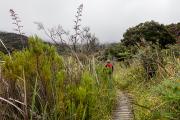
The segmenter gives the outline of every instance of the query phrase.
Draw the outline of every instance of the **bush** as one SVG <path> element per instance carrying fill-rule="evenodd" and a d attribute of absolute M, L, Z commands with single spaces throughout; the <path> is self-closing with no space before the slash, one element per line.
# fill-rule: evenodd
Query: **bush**
<path fill-rule="evenodd" d="M 174 55 L 174 49 L 172 49 L 176 46 L 173 46 L 168 49 L 159 51 L 156 51 L 156 49 L 150 49 L 149 48 L 147 52 L 142 51 L 142 55 L 148 55 L 142 58 L 146 58 L 153 59 L 154 62 L 155 60 L 155 64 L 157 67 L 155 74 L 152 79 L 147 81 L 146 76 L 147 74 L 143 64 L 142 63 L 141 59 L 134 59 L 134 60 L 133 64 L 132 62 L 129 67 L 124 67 L 118 68 L 118 73 L 116 76 L 117 82 L 119 87 L 128 90 L 132 96 L 133 100 L 133 105 L 135 117 L 138 120 L 171 120 L 179 120 L 180 106 L 180 102 L 179 98 L 180 94 L 180 88 L 179 90 L 180 85 L 179 82 L 180 76 L 179 72 L 180 64 L 178 59 Z M 151 65 L 149 66 L 152 67 L 151 62 L 147 65 Z M 156 55 L 153 57 L 154 53 Z M 161 61 L 162 59 L 162 62 L 158 62 Z"/>
<path fill-rule="evenodd" d="M 12 106 L 7 104 L 0 104 L 0 116 L 2 116 L 2 119 L 15 119 L 13 118 L 22 119 L 28 117 L 31 119 L 43 119 L 47 120 L 70 119 L 72 120 L 77 119 L 89 119 L 93 120 L 102 119 L 109 119 L 111 115 L 111 107 L 113 103 L 114 97 L 114 89 L 108 90 L 107 83 L 103 81 L 103 72 L 98 72 L 95 74 L 97 70 L 103 71 L 103 66 L 99 64 L 98 66 L 91 66 L 91 64 L 84 64 L 84 69 L 80 68 L 77 60 L 70 56 L 63 57 L 59 55 L 56 51 L 55 47 L 43 43 L 41 39 L 37 37 L 29 37 L 29 48 L 27 48 L 22 51 L 12 53 L 12 57 L 6 56 L 1 57 L 5 62 L 3 72 L 3 77 L 5 83 L 1 84 L 0 91 L 4 93 L 3 97 L 7 99 L 11 98 L 16 100 L 21 101 L 27 105 L 27 107 L 20 104 L 16 102 L 11 101 L 23 111 L 23 115 L 19 114 L 19 111 Z M 96 83 L 98 78 L 99 83 L 100 84 Z M 89 66 L 93 67 L 89 70 Z M 3 87 L 1 86 L 6 85 Z"/>
<path fill-rule="evenodd" d="M 180 115 L 180 77 L 178 76 L 172 79 L 166 79 L 160 84 L 155 88 L 155 93 L 156 91 L 157 96 L 161 96 L 162 99 L 164 103 L 163 106 L 161 106 L 158 110 L 160 114 L 161 112 L 161 115 L 165 118 L 178 120 Z"/>
<path fill-rule="evenodd" d="M 143 52 L 140 52 L 140 60 L 143 67 L 147 76 L 146 78 L 149 79 L 155 76 L 159 67 L 164 68 L 165 63 L 164 63 L 162 54 L 161 53 L 161 52 L 160 48 L 159 50 L 157 46 L 153 47 L 154 46 L 147 46 L 149 47 L 142 49 L 144 50 L 140 50 Z"/>

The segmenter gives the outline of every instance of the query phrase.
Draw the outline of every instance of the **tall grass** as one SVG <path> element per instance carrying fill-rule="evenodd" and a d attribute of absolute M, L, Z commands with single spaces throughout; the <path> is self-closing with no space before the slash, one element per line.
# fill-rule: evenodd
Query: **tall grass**
<path fill-rule="evenodd" d="M 5 86 L 3 88 L 3 83 L 0 84 L 0 92 L 5 93 L 1 95 L 0 106 L 0 115 L 2 119 L 13 119 L 21 120 L 19 119 L 31 120 L 35 119 L 52 120 L 60 120 L 58 119 L 67 120 L 95 120 L 104 119 L 102 120 L 110 119 L 111 115 L 111 107 L 114 101 L 115 93 L 115 89 L 113 88 L 109 89 L 108 80 L 105 72 L 104 74 L 104 68 L 103 64 L 97 61 L 93 56 L 85 61 L 87 61 L 83 68 L 79 65 L 79 61 L 72 56 L 64 57 L 59 55 L 56 51 L 55 47 L 45 44 L 37 37 L 31 37 L 29 40 L 29 47 L 21 51 L 12 53 L 12 58 L 4 54 L 2 58 L 5 62 L 2 71 L 2 78 L 4 82 L 8 85 L 8 91 Z M 10 98 L 20 102 L 10 101 L 14 105 L 5 104 L 9 101 L 3 101 L 8 99 Z M 19 108 L 23 114 L 19 114 L 19 111 L 14 108 Z"/>
<path fill-rule="evenodd" d="M 179 82 L 180 78 L 179 69 L 180 71 L 180 66 L 179 55 L 174 52 L 176 52 L 180 50 L 178 46 L 173 46 L 168 49 L 167 49 L 160 51 L 161 56 L 164 62 L 160 66 L 158 62 L 157 63 L 157 69 L 155 74 L 152 78 L 148 78 L 146 77 L 148 73 L 145 70 L 143 65 L 139 59 L 135 58 L 133 63 L 132 61 L 129 67 L 125 66 L 123 62 L 118 65 L 118 73 L 116 73 L 116 82 L 117 86 L 121 89 L 126 90 L 131 94 L 133 99 L 134 99 L 133 104 L 134 109 L 135 117 L 138 120 L 179 120 L 180 118 L 180 97 L 179 99 L 180 93 L 180 86 Z"/>

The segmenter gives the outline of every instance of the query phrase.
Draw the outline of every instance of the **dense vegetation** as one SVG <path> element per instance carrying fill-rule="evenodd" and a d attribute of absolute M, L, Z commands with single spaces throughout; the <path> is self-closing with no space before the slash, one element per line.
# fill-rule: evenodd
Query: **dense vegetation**
<path fill-rule="evenodd" d="M 144 63 L 141 59 L 141 57 L 135 58 L 133 59 L 128 67 L 122 62 L 117 65 L 118 66 L 118 72 L 115 77 L 116 82 L 120 89 L 127 90 L 132 96 L 134 100 L 133 105 L 134 109 L 135 117 L 138 120 L 179 120 L 180 118 L 180 84 L 180 75 L 179 71 L 180 67 L 180 61 L 175 51 L 180 50 L 180 46 L 173 46 L 168 49 L 164 50 L 158 52 L 158 56 L 155 57 L 157 58 L 151 59 L 157 62 L 151 63 L 149 64 L 152 66 L 156 65 L 156 68 L 155 75 L 150 78 L 146 75 L 149 75 L 144 67 Z M 145 55 L 151 56 L 152 52 Z M 163 64 L 159 62 L 163 60 Z"/>
<path fill-rule="evenodd" d="M 155 44 L 159 45 L 161 48 L 165 48 L 167 44 L 171 44 L 176 42 L 175 38 L 171 35 L 164 25 L 153 21 L 148 22 L 142 23 L 134 27 L 128 29 L 124 35 L 123 36 L 122 42 L 127 46 L 133 46 L 137 45 L 140 46 L 144 46 L 148 43 Z"/>
<path fill-rule="evenodd" d="M 120 43 L 105 45 L 100 45 L 97 37 L 90 32 L 90 28 L 86 27 L 79 29 L 82 14 L 83 4 L 78 7 L 74 28 L 74 34 L 70 35 L 60 26 L 50 29 L 46 29 L 41 23 L 37 23 L 40 30 L 41 30 L 55 43 L 49 44 L 44 42 L 38 36 L 26 38 L 20 28 L 19 19 L 13 10 L 10 10 L 12 18 L 16 23 L 19 34 L 0 32 L 1 43 L 5 45 L 0 47 L 0 119 L 9 120 L 35 120 L 93 120 L 107 120 L 111 119 L 111 112 L 116 101 L 116 94 L 117 88 L 123 91 L 127 91 L 132 95 L 135 120 L 180 120 L 180 71 L 180 48 L 179 44 L 180 28 L 180 24 L 163 25 L 154 21 L 146 22 L 130 28 L 124 33 L 123 38 Z M 109 70 L 105 68 L 104 63 L 107 59 L 114 60 L 115 66 L 114 76 L 109 75 Z M 8 55 L 6 54 L 8 50 Z"/>
<path fill-rule="evenodd" d="M 154 21 L 146 21 L 148 22 L 140 23 L 139 25 L 130 28 L 124 33 L 123 38 L 120 43 L 113 44 L 105 50 L 105 58 L 111 58 L 112 56 L 119 60 L 120 61 L 131 58 L 134 55 L 138 54 L 139 51 L 142 47 L 153 46 L 159 47 L 160 49 L 164 49 L 169 45 L 178 43 L 179 45 L 180 37 L 179 39 L 180 33 L 180 27 L 179 23 L 176 24 L 164 25 Z"/>
<path fill-rule="evenodd" d="M 180 88 L 180 72 L 179 74 L 180 66 L 179 54 L 180 52 L 179 37 L 180 33 L 179 24 L 162 25 L 153 21 L 148 22 L 142 23 L 134 27 L 128 29 L 124 35 L 121 43 L 113 44 L 105 50 L 105 58 L 115 58 L 119 61 L 116 65 L 116 72 L 114 78 L 116 82 L 116 86 L 123 91 L 127 91 L 131 94 L 134 101 L 133 104 L 134 109 L 135 119 L 140 120 L 180 120 Z"/>
<path fill-rule="evenodd" d="M 86 59 L 89 63 L 83 65 L 83 68 L 81 68 L 75 58 L 71 57 L 63 57 L 59 55 L 54 47 L 43 43 L 38 37 L 31 37 L 29 40 L 29 46 L 28 48 L 18 52 L 14 52 L 11 57 L 5 55 L 1 55 L 1 60 L 5 61 L 5 64 L 2 65 L 3 71 L 2 70 L 3 77 L 1 81 L 0 86 L 1 97 L 6 98 L 9 102 L 14 104 L 16 107 L 11 106 L 5 102 L 1 102 L 0 115 L 2 119 L 21 119 L 23 118 L 55 120 L 60 119 L 90 119 L 94 120 L 101 119 L 109 119 L 111 115 L 111 110 L 114 99 L 115 93 L 114 89 L 109 89 L 108 77 L 105 73 L 102 64 L 98 62 L 93 58 Z M 23 101 L 22 103 L 19 101 Z"/>

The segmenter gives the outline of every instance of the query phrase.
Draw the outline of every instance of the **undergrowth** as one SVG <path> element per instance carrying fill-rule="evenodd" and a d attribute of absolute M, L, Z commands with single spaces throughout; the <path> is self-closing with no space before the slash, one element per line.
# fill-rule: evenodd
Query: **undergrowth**
<path fill-rule="evenodd" d="M 133 62 L 129 65 L 128 66 L 124 64 L 124 62 L 119 63 L 116 65 L 118 70 L 115 76 L 116 82 L 116 84 L 120 89 L 128 91 L 132 96 L 133 100 L 133 105 L 135 117 L 136 120 L 179 120 L 180 118 L 180 71 L 179 73 L 180 67 L 180 63 L 179 56 L 175 54 L 174 49 L 174 47 L 171 47 L 171 48 L 164 50 L 161 51 L 161 55 L 164 62 L 163 65 L 164 66 L 157 64 L 157 69 L 155 74 L 152 78 L 147 77 L 147 73 L 140 59 L 136 58 L 134 58 L 134 62 Z M 180 50 L 177 46 L 176 51 Z"/>
<path fill-rule="evenodd" d="M 48 45 L 43 43 L 40 38 L 36 37 L 31 37 L 29 40 L 29 47 L 21 51 L 17 51 L 12 53 L 11 57 L 5 55 L 1 55 L 1 61 L 5 61 L 5 63 L 1 65 L 2 69 L 2 73 L 0 85 L 0 93 L 1 97 L 0 106 L 0 113 L 1 119 L 16 120 L 24 119 L 27 120 L 29 119 L 34 120 L 34 119 L 53 120 L 106 120 L 110 119 L 111 115 L 112 104 L 114 103 L 115 93 L 115 88 L 109 88 L 109 84 L 107 76 L 103 69 L 104 69 L 104 65 L 97 61 L 93 57 L 88 60 L 87 64 L 82 65 L 85 67 L 80 67 L 79 62 L 72 56 L 64 57 L 58 54 L 54 46 Z"/>

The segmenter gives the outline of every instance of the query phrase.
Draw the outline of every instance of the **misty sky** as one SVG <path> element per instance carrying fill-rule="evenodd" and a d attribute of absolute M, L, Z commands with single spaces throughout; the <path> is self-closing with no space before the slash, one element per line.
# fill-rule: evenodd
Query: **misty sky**
<path fill-rule="evenodd" d="M 165 24 L 175 23 L 180 22 L 180 0 L 0 0 L 0 31 L 7 31 L 12 32 L 14 27 L 11 23 L 12 23 L 9 11 L 9 9 L 14 9 L 19 15 L 22 21 L 23 29 L 26 35 L 32 35 L 36 34 L 43 38 L 46 38 L 44 34 L 37 30 L 37 26 L 33 22 L 38 21 L 36 22 L 41 22 L 47 27 L 51 27 L 56 26 L 60 24 L 67 30 L 72 31 L 73 25 L 74 16 L 76 13 L 77 7 L 82 3 L 84 4 L 82 25 L 90 27 L 92 32 L 98 37 L 101 42 L 117 42 L 121 39 L 123 34 L 127 28 L 134 26 L 142 22 L 153 20 Z"/>

